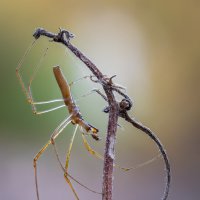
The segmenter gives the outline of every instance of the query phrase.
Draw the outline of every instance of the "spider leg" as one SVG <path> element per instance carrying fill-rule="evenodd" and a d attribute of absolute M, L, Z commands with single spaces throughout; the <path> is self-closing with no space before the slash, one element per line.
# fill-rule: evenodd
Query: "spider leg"
<path fill-rule="evenodd" d="M 153 162 L 160 157 L 160 154 L 157 155 L 152 158 L 148 160 L 133 167 L 127 168 L 119 166 L 121 165 L 115 164 L 114 165 L 114 166 L 122 170 L 127 171 L 131 170 L 135 170 L 139 168 L 143 167 Z M 82 133 L 82 137 L 84 145 L 88 152 L 92 155 L 99 159 L 104 160 L 103 156 L 94 150 L 92 148 L 89 144 L 84 134 L 85 133 Z"/>
<path fill-rule="evenodd" d="M 56 156 L 62 170 L 63 170 L 65 179 L 73 192 L 76 198 L 78 199 L 78 195 L 76 194 L 75 190 L 72 185 L 70 180 L 68 179 L 70 178 L 77 183 L 83 187 L 91 192 L 98 194 L 102 194 L 102 193 L 95 191 L 86 186 L 78 181 L 69 174 L 67 170 L 68 170 L 70 156 L 73 143 L 75 135 L 77 131 L 78 125 L 76 127 L 72 136 L 70 143 L 69 149 L 67 154 L 65 167 L 64 168 L 60 160 L 56 146 L 55 141 L 56 140 L 54 140 L 57 134 L 58 129 L 59 129 L 59 132 L 63 130 L 66 126 L 65 123 L 63 123 L 56 129 L 57 131 L 55 131 L 51 138 L 51 142 L 53 146 Z"/>
<path fill-rule="evenodd" d="M 64 175 L 65 179 L 67 182 L 70 188 L 75 196 L 77 200 L 79 200 L 79 198 L 69 178 L 68 179 L 68 174 L 67 169 L 68 171 L 68 166 L 70 158 L 71 151 L 74 139 L 77 131 L 78 125 L 77 125 L 71 139 L 68 152 L 67 155 L 65 169 L 63 166 L 61 162 L 55 145 L 55 141 L 54 141 L 57 134 L 58 134 L 57 131 L 55 131 L 51 138 L 52 144 L 54 148 L 56 155 L 58 161 L 61 167 L 64 171 Z M 58 128 L 60 129 L 59 132 L 61 132 L 67 125 L 64 124 Z"/>
<path fill-rule="evenodd" d="M 21 86 L 22 90 L 24 93 L 29 104 L 30 102 L 32 109 L 32 110 L 34 114 L 42 114 L 56 110 L 60 108 L 64 107 L 64 105 L 58 106 L 54 108 L 42 111 L 37 111 L 37 109 L 35 105 L 42 104 L 52 103 L 57 102 L 63 102 L 63 99 L 57 99 L 48 101 L 36 102 L 34 101 L 31 90 L 31 86 L 34 79 L 38 71 L 41 66 L 41 64 L 43 60 L 47 53 L 48 49 L 48 47 L 45 51 L 43 55 L 40 59 L 40 60 L 37 65 L 29 81 L 28 88 L 27 90 L 27 88 L 21 74 L 21 70 L 23 62 L 24 62 L 25 58 L 30 51 L 31 49 L 34 45 L 36 41 L 35 39 L 30 45 L 25 52 L 16 69 L 16 74 Z"/>
<path fill-rule="evenodd" d="M 79 200 L 79 198 L 74 188 L 73 187 L 71 182 L 69 178 L 68 177 L 68 171 L 69 163 L 71 152 L 72 147 L 77 130 L 78 126 L 77 124 L 74 131 L 74 132 L 71 139 L 68 151 L 66 158 L 65 169 L 64 177 L 67 182 L 72 190 L 77 200 Z"/>
<path fill-rule="evenodd" d="M 32 43 L 31 41 L 31 43 L 27 49 L 19 62 L 17 67 L 16 70 L 16 74 L 22 88 L 22 90 L 26 96 L 27 100 L 30 99 L 29 94 L 27 90 L 24 82 L 21 75 L 20 71 L 22 67 L 23 61 L 24 63 L 25 58 L 30 51 L 31 49 L 34 45 L 36 41 L 35 39 Z"/>
<path fill-rule="evenodd" d="M 35 181 L 36 189 L 37 199 L 39 200 L 39 192 L 38 187 L 37 172 L 37 162 L 40 157 L 44 152 L 51 143 L 52 145 L 52 139 L 50 139 L 43 147 L 36 155 L 33 160 L 34 171 L 35 175 Z M 70 122 L 71 116 L 70 116 L 62 122 L 56 129 L 53 134 L 54 136 L 54 140 L 59 134 L 71 121 Z M 61 131 L 60 128 L 60 127 L 62 127 Z"/>
<path fill-rule="evenodd" d="M 84 76 L 76 80 L 71 82 L 69 85 L 70 87 L 74 84 L 79 83 L 77 82 L 81 81 L 85 79 L 89 79 L 88 78 L 92 81 L 96 83 L 99 81 L 97 80 L 93 80 L 92 78 L 96 76 L 92 75 L 87 75 L 85 76 Z"/>
<path fill-rule="evenodd" d="M 88 152 L 92 155 L 99 159 L 104 160 L 103 156 L 99 154 L 99 153 L 92 149 L 92 147 L 91 147 L 86 139 L 85 135 L 83 134 L 85 133 L 82 133 L 82 137 L 84 145 Z M 116 164 L 114 164 L 114 166 L 119 168 L 125 171 L 128 171 L 132 169 L 133 168 L 128 168 L 122 167 Z"/>

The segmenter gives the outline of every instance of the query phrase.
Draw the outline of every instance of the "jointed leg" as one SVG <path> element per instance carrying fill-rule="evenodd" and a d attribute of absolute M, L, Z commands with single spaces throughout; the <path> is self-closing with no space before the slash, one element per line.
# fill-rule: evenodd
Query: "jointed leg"
<path fill-rule="evenodd" d="M 34 158 L 33 161 L 34 170 L 35 178 L 36 192 L 37 196 L 37 200 L 39 200 L 39 192 L 38 188 L 37 173 L 37 161 L 42 154 L 47 148 L 51 143 L 51 140 L 49 140 L 44 146 L 37 154 Z"/>
<path fill-rule="evenodd" d="M 145 166 L 155 161 L 162 156 L 161 155 L 159 152 L 159 154 L 148 160 L 135 166 L 136 167 L 132 167 L 132 170 L 135 170 Z"/>
<path fill-rule="evenodd" d="M 33 162 L 35 177 L 36 191 L 37 195 L 37 199 L 39 200 L 39 192 L 38 188 L 37 173 L 37 162 L 40 157 L 47 148 L 52 142 L 52 140 L 51 138 L 37 154 L 34 158 L 33 161 Z M 57 128 L 54 132 L 52 136 L 54 136 L 54 139 L 58 136 L 60 132 L 70 123 L 70 120 L 71 116 L 70 116 L 62 122 Z M 61 131 L 60 129 L 60 127 L 62 127 Z"/>
<path fill-rule="evenodd" d="M 68 151 L 66 158 L 65 168 L 64 177 L 67 182 L 72 190 L 77 200 L 79 200 L 78 196 L 74 188 L 73 187 L 71 182 L 69 178 L 68 177 L 68 171 L 70 156 L 73 143 L 75 136 L 77 131 L 78 125 L 76 125 L 74 132 L 71 139 Z"/>
<path fill-rule="evenodd" d="M 70 178 L 77 183 L 83 187 L 91 192 L 98 194 L 102 194 L 103 193 L 99 192 L 93 190 L 81 183 L 75 179 L 67 172 L 69 163 L 70 155 L 72 146 L 74 139 L 77 129 L 78 125 L 77 126 L 74 131 L 73 135 L 71 139 L 69 149 L 67 154 L 65 168 L 63 166 L 60 160 L 57 149 L 56 150 L 56 145 L 54 140 L 53 137 L 51 138 L 52 142 L 55 152 L 57 159 L 64 173 L 65 178 L 66 180 L 73 192 L 76 197 L 77 199 L 78 197 L 79 196 L 75 195 L 76 193 L 69 179 L 68 180 L 68 176 Z M 63 125 L 65 124 L 61 124 L 58 128 L 62 129 L 64 128 Z"/>
<path fill-rule="evenodd" d="M 88 142 L 87 141 L 85 136 L 83 132 L 82 135 L 82 137 L 84 145 L 87 150 L 90 154 L 95 156 L 95 157 L 100 159 L 103 160 L 103 156 L 99 154 L 99 153 L 92 149 Z"/>
<path fill-rule="evenodd" d="M 58 106 L 47 110 L 40 111 L 34 110 L 33 113 L 38 115 L 50 112 L 61 108 L 65 107 L 65 105 L 60 105 L 62 106 Z M 34 105 L 33 103 L 32 105 Z"/>
<path fill-rule="evenodd" d="M 97 83 L 100 81 L 92 79 L 96 76 L 92 75 L 87 75 L 85 76 L 80 78 L 74 81 L 73 81 L 69 84 L 70 88 L 73 84 L 79 83 L 77 82 L 84 80 L 82 79 L 87 79 L 88 78 L 93 82 Z"/>
<path fill-rule="evenodd" d="M 98 194 L 102 194 L 102 193 L 95 191 L 86 186 L 75 179 L 67 172 L 69 163 L 70 156 L 71 150 L 73 143 L 75 135 L 77 131 L 78 125 L 77 126 L 74 131 L 73 135 L 71 139 L 69 149 L 67 155 L 66 161 L 65 168 L 63 166 L 60 160 L 57 149 L 56 148 L 55 139 L 54 141 L 54 137 L 56 134 L 56 130 L 54 136 L 52 134 L 51 142 L 52 140 L 52 144 L 54 148 L 57 159 L 64 173 L 64 176 L 66 180 L 73 192 L 76 198 L 78 199 L 78 196 L 75 191 L 69 179 L 70 178 L 77 183 L 83 187 L 91 192 Z M 65 128 L 65 124 L 61 124 L 58 128 L 62 130 L 61 131 Z"/>
<path fill-rule="evenodd" d="M 31 77 L 29 81 L 28 88 L 27 93 L 28 91 L 28 95 L 29 99 L 28 97 L 28 102 L 31 104 L 33 113 L 36 114 L 38 113 L 35 105 L 36 105 L 34 102 L 32 94 L 31 87 L 33 81 L 36 75 L 39 70 L 39 69 L 41 66 L 42 61 L 43 61 L 45 56 L 46 56 L 48 49 L 49 48 L 47 48 L 44 53 L 42 57 L 41 55 L 41 57 Z"/>
<path fill-rule="evenodd" d="M 58 161 L 60 165 L 64 172 L 64 175 L 65 179 L 70 187 L 75 196 L 77 200 L 79 200 L 78 196 L 71 182 L 68 177 L 68 171 L 67 173 L 69 160 L 70 159 L 70 155 L 74 139 L 75 135 L 76 134 L 78 125 L 77 125 L 73 134 L 71 140 L 69 148 L 67 155 L 67 159 L 66 163 L 65 168 L 63 167 L 58 155 L 57 148 L 56 150 L 55 142 L 54 140 L 56 136 L 58 133 L 59 132 L 60 132 L 65 128 L 65 124 L 64 124 L 59 127 L 59 131 L 58 132 L 56 130 L 55 132 L 52 136 L 51 138 L 52 144 L 54 148 L 56 155 Z"/>
<path fill-rule="evenodd" d="M 74 81 L 69 84 L 70 86 L 77 83 L 78 82 L 84 79 L 85 79 L 89 78 L 92 82 L 97 83 L 99 83 L 104 84 L 100 82 L 96 77 L 97 76 L 91 75 L 87 75 L 85 76 L 80 78 Z M 115 76 L 116 78 L 116 75 L 115 75 L 111 77 L 106 77 L 104 74 L 104 79 L 108 81 L 109 81 L 110 85 L 112 85 L 112 87 L 117 89 L 118 90 L 125 90 L 126 92 L 126 88 L 125 87 L 118 84 L 114 84 L 112 80 Z"/>
<path fill-rule="evenodd" d="M 135 170 L 151 163 L 156 160 L 156 159 L 160 157 L 160 154 L 159 154 L 155 156 L 151 159 L 135 166 L 130 168 L 121 167 L 120 165 L 116 164 L 114 164 L 114 166 L 122 170 L 127 171 L 131 170 Z M 99 154 L 99 153 L 92 149 L 92 147 L 91 147 L 86 139 L 85 135 L 82 132 L 82 137 L 84 144 L 85 147 L 90 154 L 93 155 L 97 158 L 98 158 L 102 160 L 104 159 L 102 155 Z"/>
<path fill-rule="evenodd" d="M 26 87 L 21 75 L 21 71 L 22 65 L 24 61 L 25 58 L 30 51 L 33 46 L 34 45 L 36 40 L 34 40 L 28 48 L 20 61 L 16 69 L 16 74 L 21 86 L 24 93 L 26 97 L 28 102 L 31 104 L 33 113 L 36 114 L 41 114 L 56 110 L 57 109 L 64 107 L 64 104 L 63 106 L 59 106 L 54 108 L 42 111 L 37 111 L 36 106 L 34 105 L 43 104 L 58 102 L 63 102 L 63 99 L 57 99 L 48 101 L 38 102 L 34 102 L 31 91 L 31 86 L 32 82 L 34 79 L 40 67 L 41 63 L 46 55 L 48 48 L 46 50 L 40 60 L 33 74 L 30 79 L 28 87 L 28 90 Z"/>
<path fill-rule="evenodd" d="M 97 158 L 98 158 L 102 160 L 104 160 L 103 156 L 99 154 L 99 153 L 92 149 L 88 142 L 87 141 L 85 136 L 82 132 L 82 137 L 84 144 L 85 147 L 91 155 L 93 155 Z M 120 166 L 116 164 L 113 165 L 125 171 L 131 170 L 133 168 L 125 168 Z"/>
<path fill-rule="evenodd" d="M 58 155 L 58 153 L 55 145 L 55 141 L 54 141 L 57 136 L 67 125 L 67 123 L 65 126 L 65 122 L 64 124 L 60 124 L 62 125 L 58 127 L 57 131 L 55 131 L 51 138 L 51 141 L 55 151 L 56 155 L 57 158 L 59 163 L 61 166 L 61 167 L 64 171 L 64 177 L 75 196 L 77 200 L 79 200 L 78 196 L 71 182 L 68 177 L 68 171 L 67 173 L 69 160 L 70 159 L 70 155 L 74 139 L 75 135 L 76 134 L 78 125 L 77 125 L 73 134 L 71 140 L 67 156 L 67 160 L 66 163 L 65 168 L 63 167 Z M 71 122 L 70 120 L 69 122 Z"/>
<path fill-rule="evenodd" d="M 74 140 L 78 127 L 78 125 L 76 125 L 74 132 L 71 139 L 68 151 L 66 158 L 65 168 L 65 172 L 67 172 L 68 171 L 69 163 L 71 152 L 72 147 Z"/>
<path fill-rule="evenodd" d="M 29 94 L 27 90 L 23 80 L 20 72 L 22 66 L 22 62 L 23 63 L 25 58 L 30 51 L 31 49 L 34 45 L 36 41 L 37 40 L 34 40 L 27 49 L 21 59 L 16 69 L 16 74 L 21 86 L 23 91 L 25 94 L 27 99 L 30 99 Z"/>

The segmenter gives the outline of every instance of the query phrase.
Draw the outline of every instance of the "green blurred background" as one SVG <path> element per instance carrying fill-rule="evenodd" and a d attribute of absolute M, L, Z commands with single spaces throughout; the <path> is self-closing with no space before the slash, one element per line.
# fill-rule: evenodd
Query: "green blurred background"
<path fill-rule="evenodd" d="M 199 119 L 200 115 L 199 104 L 200 82 L 199 83 L 200 65 L 200 1 L 162 1 L 112 0 L 108 1 L 86 0 L 82 1 L 70 0 L 42 0 L 21 0 L 15 1 L 7 0 L 1 0 L 0 13 L 1 36 L 0 41 L 1 72 L 0 77 L 1 100 L 0 109 L 0 200 L 19 200 L 36 199 L 32 161 L 33 157 L 48 139 L 55 128 L 68 114 L 65 109 L 38 116 L 33 115 L 18 82 L 15 73 L 16 66 L 32 39 L 32 34 L 36 27 L 43 27 L 53 32 L 58 31 L 58 27 L 62 27 L 73 32 L 77 36 L 72 42 L 88 56 L 108 76 L 117 75 L 116 82 L 126 87 L 129 95 L 134 101 L 134 107 L 130 114 L 135 117 L 156 132 L 168 152 L 172 169 L 172 181 L 169 200 L 196 200 L 200 198 L 199 183 L 200 176 L 199 143 Z M 40 39 L 25 60 L 22 73 L 26 83 L 48 45 L 49 50 L 41 65 L 41 69 L 33 83 L 33 95 L 37 101 L 59 98 L 60 94 L 52 73 L 52 66 L 59 64 L 63 69 L 68 80 L 72 81 L 91 73 L 72 54 L 59 44 L 49 43 L 47 39 Z M 163 192 L 165 171 L 162 159 L 158 159 L 154 162 L 133 172 L 125 172 L 115 169 L 114 188 L 114 199 L 136 200 L 143 199 L 156 200 L 161 198 Z M 120 124 L 125 128 L 118 130 L 116 149 L 116 162 L 124 166 L 134 166 L 149 159 L 158 154 L 158 150 L 153 143 L 147 136 L 120 120 Z M 72 194 L 65 182 L 51 146 L 41 158 L 38 165 L 39 175 L 39 186 L 41 199 L 74 199 Z M 97 86 L 86 80 L 75 84 L 71 91 L 76 99 L 80 98 L 79 105 L 83 115 L 91 123 L 100 129 L 101 142 L 96 142 L 88 137 L 89 141 L 94 148 L 103 154 L 105 138 L 107 116 L 101 112 L 106 103 L 96 95 L 91 95 L 85 98 L 79 97 Z M 84 148 L 79 133 L 77 135 L 71 157 L 70 168 L 71 174 L 89 187 L 101 191 L 102 173 L 103 162 L 89 155 Z M 56 141 L 63 163 L 73 128 L 71 124 Z M 75 184 L 80 199 L 101 199 L 101 197 L 89 192 Z"/>

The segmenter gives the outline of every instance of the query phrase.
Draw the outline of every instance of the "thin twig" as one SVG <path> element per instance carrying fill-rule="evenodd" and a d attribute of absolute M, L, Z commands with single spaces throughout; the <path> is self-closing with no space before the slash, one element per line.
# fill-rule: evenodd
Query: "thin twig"
<path fill-rule="evenodd" d="M 170 166 L 168 157 L 166 152 L 162 144 L 158 138 L 149 128 L 145 126 L 141 123 L 136 121 L 135 119 L 130 117 L 127 112 L 128 111 L 122 110 L 124 111 L 120 111 L 120 117 L 124 118 L 127 122 L 131 123 L 133 126 L 142 131 L 150 137 L 156 144 L 157 145 L 165 163 L 166 171 L 167 175 L 166 176 L 166 183 L 165 190 L 163 195 L 162 200 L 166 200 L 168 196 L 169 192 L 170 183 L 171 181 Z"/>
<path fill-rule="evenodd" d="M 96 66 L 96 65 L 89 60 L 83 53 L 70 43 L 70 39 L 71 39 L 75 36 L 68 31 L 60 29 L 60 33 L 56 34 L 47 31 L 42 28 L 38 28 L 33 35 L 37 40 L 41 36 L 45 36 L 52 39 L 55 42 L 60 43 L 64 45 L 75 54 L 75 56 L 81 60 L 91 71 L 98 81 L 102 86 L 106 95 L 107 96 L 101 95 L 108 103 L 108 106 L 104 110 L 104 112 L 109 113 L 109 117 L 107 131 L 104 159 L 103 181 L 102 192 L 102 200 L 112 200 L 113 192 L 112 194 L 113 184 L 113 168 L 115 156 L 114 146 L 115 146 L 117 126 L 118 117 L 122 117 L 128 122 L 132 124 L 135 127 L 146 133 L 157 145 L 163 157 L 165 163 L 167 174 L 167 181 L 163 197 L 162 199 L 165 200 L 167 199 L 169 191 L 169 187 L 171 178 L 170 173 L 170 167 L 167 155 L 160 141 L 150 129 L 137 122 L 133 119 L 128 116 L 127 111 L 130 110 L 133 104 L 130 98 L 120 90 L 120 88 L 112 82 L 113 77 L 109 78 L 105 77 L 101 72 Z M 113 90 L 119 94 L 124 98 L 121 102 L 117 102 L 114 95 Z"/>

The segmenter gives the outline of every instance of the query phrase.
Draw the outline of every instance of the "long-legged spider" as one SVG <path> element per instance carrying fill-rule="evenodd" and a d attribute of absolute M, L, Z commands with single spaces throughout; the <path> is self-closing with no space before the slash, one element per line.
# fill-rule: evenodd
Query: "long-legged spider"
<path fill-rule="evenodd" d="M 91 148 L 91 147 L 86 139 L 85 134 L 88 134 L 92 136 L 92 138 L 98 141 L 99 139 L 98 133 L 98 129 L 93 126 L 84 120 L 77 105 L 76 104 L 71 94 L 70 87 L 73 83 L 69 84 L 68 83 L 63 74 L 59 66 L 53 67 L 53 72 L 63 97 L 62 99 L 58 99 L 47 101 L 35 102 L 32 95 L 31 88 L 32 83 L 39 69 L 42 60 L 46 54 L 47 50 L 45 52 L 29 81 L 28 87 L 26 87 L 21 75 L 20 70 L 22 66 L 22 63 L 25 57 L 34 44 L 35 40 L 27 50 L 19 63 L 18 67 L 16 69 L 17 78 L 19 79 L 22 89 L 26 96 L 28 103 L 30 103 L 34 114 L 42 114 L 53 111 L 66 106 L 70 115 L 64 120 L 60 124 L 54 131 L 48 141 L 36 155 L 33 160 L 34 171 L 35 175 L 35 180 L 37 199 L 39 200 L 39 195 L 37 175 L 37 162 L 40 157 L 50 144 L 52 144 L 55 151 L 56 156 L 61 167 L 64 173 L 64 177 L 66 181 L 70 187 L 77 200 L 80 199 L 79 198 L 69 178 L 70 178 L 85 188 L 95 193 L 102 194 L 93 190 L 92 190 L 81 183 L 71 176 L 68 172 L 70 156 L 73 143 L 78 127 L 80 127 L 82 133 L 82 137 L 84 145 L 88 152 L 98 158 L 103 160 L 103 156 Z M 68 151 L 66 158 L 65 166 L 63 166 L 59 158 L 57 150 L 55 144 L 55 140 L 59 135 L 70 123 L 76 126 L 73 135 L 72 135 Z M 56 102 L 64 102 L 64 104 L 47 110 L 39 111 L 37 110 L 36 105 L 43 104 L 49 104 Z M 131 169 L 135 169 L 145 165 L 151 162 L 157 158 L 157 155 L 156 157 L 135 167 L 129 168 L 125 168 L 115 164 L 115 166 L 125 171 L 127 171 Z M 97 91 L 100 95 L 102 94 Z"/>
<path fill-rule="evenodd" d="M 33 160 L 33 163 L 35 175 L 35 183 L 36 187 L 37 199 L 39 200 L 39 194 L 37 176 L 37 162 L 40 157 L 50 144 L 52 144 L 55 150 L 57 158 L 64 172 L 64 176 L 66 180 L 74 194 L 77 200 L 79 199 L 77 194 L 74 189 L 68 177 L 69 177 L 76 182 L 85 188 L 95 193 L 102 194 L 90 189 L 83 184 L 78 181 L 74 178 L 68 173 L 68 169 L 71 151 L 74 138 L 77 131 L 78 126 L 82 127 L 86 132 L 91 132 L 92 137 L 97 140 L 99 139 L 98 134 L 97 136 L 98 129 L 97 129 L 83 120 L 79 110 L 74 101 L 71 95 L 69 86 L 64 77 L 63 76 L 60 80 L 58 72 L 61 73 L 60 68 L 56 67 L 54 69 L 54 73 L 58 80 L 58 84 L 60 83 L 61 87 L 66 85 L 65 89 L 69 90 L 65 94 L 66 90 L 62 91 L 66 97 L 63 99 L 58 99 L 47 101 L 35 102 L 32 96 L 31 87 L 33 81 L 39 69 L 41 62 L 43 58 L 46 54 L 47 50 L 45 52 L 29 81 L 28 87 L 26 87 L 20 72 L 24 59 L 35 43 L 35 40 L 29 47 L 22 58 L 18 65 L 16 69 L 17 78 L 19 79 L 22 89 L 26 96 L 27 100 L 31 105 L 33 113 L 37 115 L 42 114 L 56 110 L 63 107 L 67 106 L 70 116 L 60 123 L 60 124 L 54 131 L 50 139 L 36 155 Z M 55 140 L 58 135 L 71 123 L 77 125 L 72 136 L 67 155 L 65 167 L 63 167 L 58 155 L 55 145 Z M 51 109 L 40 111 L 37 110 L 36 105 L 47 104 L 57 102 L 63 102 L 63 100 L 65 104 Z M 97 157 L 101 156 L 93 150 L 89 145 L 86 139 L 82 133 L 82 135 L 85 146 L 89 152 Z M 64 81 L 62 83 L 59 81 Z"/>

